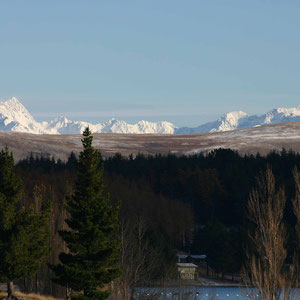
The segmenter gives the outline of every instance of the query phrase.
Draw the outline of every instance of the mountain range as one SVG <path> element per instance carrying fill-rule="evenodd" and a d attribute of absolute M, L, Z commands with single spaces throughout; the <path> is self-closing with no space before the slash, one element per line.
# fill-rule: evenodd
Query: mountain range
<path fill-rule="evenodd" d="M 287 122 L 300 121 L 300 106 L 293 108 L 276 108 L 262 115 L 249 115 L 242 111 L 235 111 L 226 113 L 217 120 L 203 124 L 197 127 L 178 127 L 171 123 L 166 121 L 156 122 L 140 121 L 135 124 L 129 124 L 124 121 L 113 119 L 103 123 L 96 124 L 80 121 L 72 121 L 64 117 L 59 117 L 49 122 L 37 122 L 17 98 L 14 97 L 6 101 L 0 102 L 0 131 L 11 131 L 38 134 L 80 134 L 88 125 L 93 133 L 105 133 L 152 134 L 192 134 L 228 131 Z"/>

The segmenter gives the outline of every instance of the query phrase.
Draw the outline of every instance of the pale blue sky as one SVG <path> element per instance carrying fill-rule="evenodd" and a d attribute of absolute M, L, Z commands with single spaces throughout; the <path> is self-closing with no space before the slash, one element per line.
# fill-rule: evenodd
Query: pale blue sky
<path fill-rule="evenodd" d="M 263 113 L 275 107 L 292 107 L 300 104 L 300 1 L 292 0 L 197 0 L 193 1 L 159 0 L 118 0 L 81 0 L 35 0 L 1 0 L 0 5 L 0 99 L 4 100 L 14 96 L 18 97 L 37 120 L 48 120 L 54 116 L 65 115 L 70 118 L 96 122 L 105 121 L 113 117 L 132 122 L 142 119 L 151 121 L 166 120 L 181 126 L 194 126 L 216 118 L 227 111 L 242 110 L 250 114 Z"/>

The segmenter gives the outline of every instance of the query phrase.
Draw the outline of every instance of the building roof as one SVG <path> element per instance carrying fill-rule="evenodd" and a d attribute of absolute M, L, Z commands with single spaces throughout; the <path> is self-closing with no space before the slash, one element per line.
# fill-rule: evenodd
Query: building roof
<path fill-rule="evenodd" d="M 198 266 L 192 263 L 177 263 L 177 266 L 181 267 L 190 268 L 195 268 Z"/>
<path fill-rule="evenodd" d="M 206 257 L 206 255 L 204 254 L 180 254 L 178 252 L 177 257 L 181 259 L 187 259 L 185 258 L 190 257 L 196 259 L 205 259 Z"/>
<path fill-rule="evenodd" d="M 188 257 L 188 255 L 182 254 L 177 254 L 177 257 L 181 259 L 184 259 Z"/>
<path fill-rule="evenodd" d="M 188 255 L 192 258 L 197 259 L 205 259 L 206 257 L 206 255 L 202 254 L 204 255 Z"/>

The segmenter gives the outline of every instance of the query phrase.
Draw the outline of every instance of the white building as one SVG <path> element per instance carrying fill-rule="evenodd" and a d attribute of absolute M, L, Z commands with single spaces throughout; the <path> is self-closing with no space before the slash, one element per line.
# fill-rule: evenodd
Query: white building
<path fill-rule="evenodd" d="M 177 263 L 178 272 L 180 273 L 180 278 L 184 280 L 194 280 L 195 278 L 195 272 L 197 267 L 198 266 L 192 263 Z"/>

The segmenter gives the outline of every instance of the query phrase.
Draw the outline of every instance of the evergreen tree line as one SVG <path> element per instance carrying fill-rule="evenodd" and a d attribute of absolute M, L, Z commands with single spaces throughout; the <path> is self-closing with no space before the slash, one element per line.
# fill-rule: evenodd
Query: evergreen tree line
<path fill-rule="evenodd" d="M 77 164 L 76 180 L 72 194 L 66 200 L 64 206 L 66 213 L 64 227 L 57 231 L 65 248 L 58 256 L 60 262 L 47 264 L 49 270 L 53 271 L 51 280 L 66 288 L 67 298 L 80 300 L 91 299 L 108 299 L 109 291 L 105 289 L 111 281 L 120 275 L 119 258 L 119 233 L 118 216 L 119 208 L 115 205 L 111 205 L 109 195 L 104 191 L 103 166 L 100 162 L 99 151 L 94 149 L 92 145 L 93 136 L 87 127 L 82 138 L 83 150 L 80 154 Z M 45 264 L 53 248 L 51 241 L 50 219 L 51 209 L 49 205 L 49 200 L 43 202 L 46 190 L 44 185 L 34 185 L 32 193 L 33 203 L 20 203 L 24 196 L 22 180 L 15 174 L 13 155 L 6 148 L 0 152 L 0 282 L 7 282 L 7 300 L 17 299 L 14 287 L 14 281 L 23 279 L 25 284 L 26 276 L 32 275 Z M 35 273 L 36 292 L 38 292 L 39 275 Z"/>
<path fill-rule="evenodd" d="M 109 192 L 112 206 L 120 204 L 119 229 L 123 261 L 118 262 L 124 273 L 115 284 L 119 290 L 124 290 L 142 283 L 161 282 L 176 275 L 176 251 L 180 250 L 201 254 L 207 254 L 209 265 L 218 272 L 233 273 L 239 271 L 245 259 L 242 249 L 247 241 L 246 229 L 250 226 L 246 216 L 246 207 L 250 191 L 254 185 L 256 176 L 268 166 L 273 170 L 278 184 L 286 187 L 287 203 L 284 217 L 290 229 L 288 246 L 293 248 L 295 217 L 292 210 L 292 200 L 295 194 L 292 173 L 294 167 L 300 168 L 300 155 L 291 151 L 271 152 L 266 156 L 240 155 L 236 152 L 228 149 L 217 149 L 206 155 L 177 156 L 170 154 L 166 156 L 161 155 L 149 156 L 142 155 L 125 157 L 119 154 L 105 159 L 97 151 L 97 166 L 103 166 L 106 185 L 105 192 Z M 46 203 L 50 203 L 52 208 L 50 218 L 50 244 L 54 248 L 47 262 L 54 266 L 61 262 L 57 256 L 67 249 L 58 231 L 65 230 L 65 219 L 69 216 L 66 207 L 66 199 L 75 193 L 74 186 L 79 177 L 75 174 L 81 161 L 72 152 L 67 162 L 41 157 L 30 157 L 17 163 L 15 170 L 24 182 L 24 195 L 16 198 L 19 207 L 29 207 L 38 203 L 44 203 L 43 207 L 39 204 L 39 210 L 49 214 Z M 63 297 L 67 291 L 51 281 L 55 274 L 45 263 L 43 258 L 43 267 L 33 275 L 23 278 L 18 283 L 23 289 Z M 134 277 L 131 272 L 133 268 L 140 271 Z M 86 294 L 90 293 L 87 289 Z"/>
<path fill-rule="evenodd" d="M 108 185 L 113 181 L 113 185 L 126 183 L 142 186 L 156 194 L 170 199 L 174 199 L 191 206 L 196 219 L 196 224 L 205 224 L 217 220 L 226 225 L 240 226 L 244 224 L 246 219 L 246 206 L 249 194 L 255 183 L 255 179 L 259 172 L 270 166 L 276 178 L 277 183 L 285 186 L 288 202 L 285 218 L 287 222 L 293 224 L 294 220 L 290 202 L 294 195 L 294 189 L 292 171 L 294 167 L 300 168 L 300 154 L 284 149 L 280 152 L 272 151 L 267 156 L 255 155 L 241 155 L 236 151 L 229 149 L 217 149 L 205 155 L 178 156 L 173 154 L 165 155 L 146 155 L 140 154 L 135 157 L 131 156 L 125 157 L 118 153 L 111 157 L 104 159 L 100 156 L 100 161 L 104 166 L 106 180 Z M 35 176 L 48 176 L 54 173 L 60 174 L 66 173 L 69 181 L 74 180 L 74 173 L 78 158 L 72 152 L 67 162 L 56 161 L 52 159 L 32 156 L 19 162 L 16 167 L 18 172 L 23 173 L 22 178 L 26 180 L 24 174 L 31 172 Z"/>

